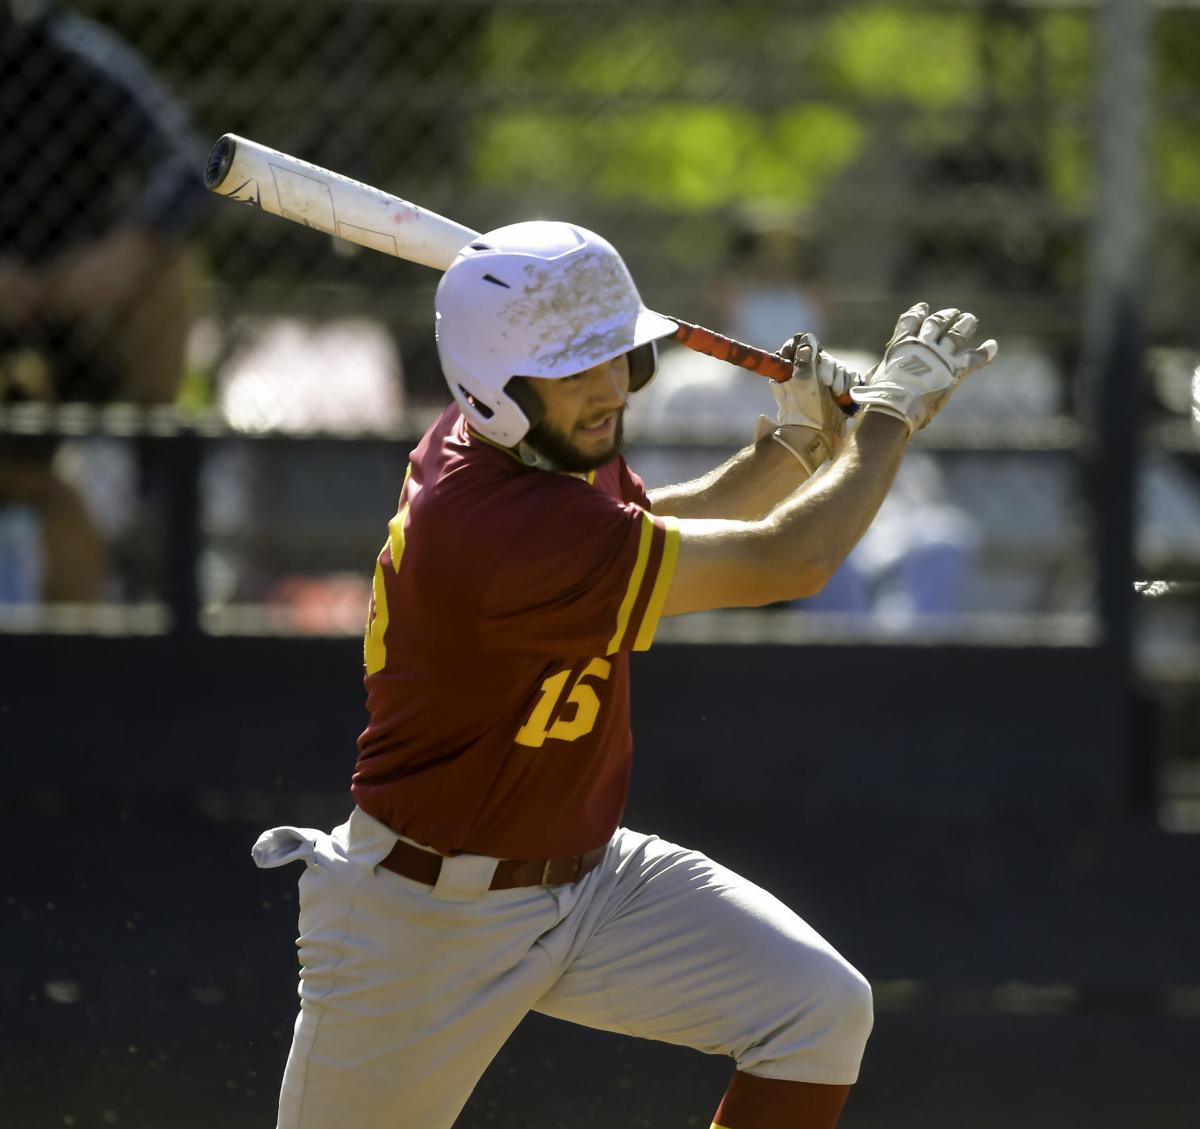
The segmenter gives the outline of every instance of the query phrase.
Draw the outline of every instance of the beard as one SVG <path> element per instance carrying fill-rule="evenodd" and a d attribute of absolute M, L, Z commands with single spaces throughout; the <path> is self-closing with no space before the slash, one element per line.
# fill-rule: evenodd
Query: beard
<path fill-rule="evenodd" d="M 566 433 L 542 421 L 535 426 L 526 434 L 524 441 L 528 446 L 557 470 L 572 473 L 586 473 L 605 465 L 622 452 L 624 439 L 623 431 L 624 413 L 623 407 L 617 415 L 614 437 L 607 450 L 599 454 L 587 454 L 574 445 Z"/>

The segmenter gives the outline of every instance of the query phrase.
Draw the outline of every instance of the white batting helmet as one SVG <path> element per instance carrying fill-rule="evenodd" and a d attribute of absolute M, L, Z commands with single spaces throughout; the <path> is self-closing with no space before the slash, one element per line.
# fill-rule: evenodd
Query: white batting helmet
<path fill-rule="evenodd" d="M 630 389 L 635 392 L 652 378 L 657 366 L 656 340 L 675 333 L 676 323 L 645 308 L 626 266 L 614 247 L 599 235 L 575 225 L 553 221 L 527 221 L 484 233 L 462 249 L 440 281 L 435 299 L 437 345 L 443 372 L 454 398 L 470 424 L 484 436 L 505 446 L 516 446 L 539 419 L 541 404 L 516 377 L 555 378 L 576 374 L 625 353 L 630 353 Z"/>

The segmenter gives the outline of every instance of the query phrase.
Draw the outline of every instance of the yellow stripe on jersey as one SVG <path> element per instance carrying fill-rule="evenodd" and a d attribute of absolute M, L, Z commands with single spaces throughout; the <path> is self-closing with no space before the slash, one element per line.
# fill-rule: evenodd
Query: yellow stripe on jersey
<path fill-rule="evenodd" d="M 409 506 L 406 502 L 399 512 L 388 523 L 389 536 L 388 541 L 392 565 L 394 572 L 398 573 L 406 545 L 404 526 Z"/>
<path fill-rule="evenodd" d="M 660 521 L 665 527 L 665 540 L 662 554 L 650 599 L 644 613 L 633 648 L 635 650 L 647 650 L 651 645 L 673 576 L 680 544 L 680 532 L 677 520 L 670 517 L 661 517 Z"/>
<path fill-rule="evenodd" d="M 408 509 L 408 504 L 406 500 L 399 511 L 388 523 L 389 536 L 388 542 L 393 570 L 397 574 L 406 546 L 404 527 Z M 411 463 L 406 472 L 401 494 L 405 491 L 411 471 Z"/>
<path fill-rule="evenodd" d="M 649 514 L 643 512 L 641 530 L 636 560 L 630 576 L 625 595 L 618 611 L 616 628 L 610 640 L 605 653 L 611 654 L 617 651 L 625 634 L 630 615 L 637 600 L 649 555 L 655 525 Z"/>
<path fill-rule="evenodd" d="M 382 562 L 377 559 L 373 576 L 371 612 L 364 637 L 364 666 L 368 675 L 374 674 L 385 668 L 387 657 L 385 636 L 389 622 L 389 615 Z"/>

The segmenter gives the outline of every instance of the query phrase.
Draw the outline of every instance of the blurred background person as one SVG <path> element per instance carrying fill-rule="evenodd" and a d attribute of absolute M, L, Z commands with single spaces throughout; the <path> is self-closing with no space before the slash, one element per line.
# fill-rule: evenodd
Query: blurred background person
<path fill-rule="evenodd" d="M 866 616 L 873 628 L 889 632 L 913 632 L 924 626 L 939 626 L 945 618 L 965 611 L 968 602 L 970 579 L 985 535 L 978 520 L 952 497 L 937 459 L 926 451 L 913 450 L 897 476 L 893 491 L 869 528 L 823 591 L 797 605 L 812 611 Z"/>
<path fill-rule="evenodd" d="M 774 349 L 802 327 L 822 339 L 827 319 L 817 251 L 802 217 L 784 208 L 746 209 L 733 220 L 727 239 L 724 267 L 713 274 L 698 320 L 732 337 L 761 348 Z M 761 414 L 774 418 L 776 407 L 768 382 L 686 348 L 668 344 L 663 348 L 658 375 L 629 411 L 629 434 L 632 441 L 688 437 L 711 442 L 729 442 L 732 451 L 748 441 L 744 432 L 730 432 L 756 405 Z M 640 473 L 651 486 L 690 480 L 711 468 L 712 452 L 678 445 L 639 453 Z"/>
<path fill-rule="evenodd" d="M 961 612 L 966 605 L 971 574 L 983 538 L 979 523 L 951 494 L 935 456 L 914 450 L 875 522 L 819 595 L 796 604 L 808 610 L 862 617 L 883 630 L 910 630 L 924 617 L 943 617 Z M 878 357 L 824 338 L 828 321 L 821 252 L 805 218 L 782 208 L 746 210 L 731 229 L 726 268 L 718 272 L 710 289 L 706 323 L 748 344 L 771 348 L 790 337 L 788 326 L 803 326 L 850 367 L 866 374 Z M 656 380 L 629 409 L 631 442 L 676 441 L 638 453 L 640 471 L 650 487 L 688 480 L 704 473 L 711 462 L 711 450 L 681 440 L 742 445 L 746 436 L 729 428 L 756 406 L 763 415 L 773 416 L 774 402 L 769 382 L 685 348 L 666 346 Z"/>
<path fill-rule="evenodd" d="M 181 108 L 143 60 L 106 28 L 41 0 L 0 0 L 0 260 L 0 403 L 126 402 L 143 406 L 173 403 L 184 374 L 186 343 L 192 315 L 190 254 L 185 241 L 207 203 L 200 175 L 203 156 Z M 0 597 L 11 602 L 89 602 L 113 594 L 108 549 L 81 493 L 55 465 L 55 439 L 18 440 L 10 434 L 0 439 Z M 144 488 L 149 469 L 143 464 L 140 477 Z"/>
<path fill-rule="evenodd" d="M 779 207 L 745 211 L 736 222 L 730 235 L 727 268 L 719 273 L 712 287 L 713 319 L 730 336 L 765 347 L 789 338 L 799 324 L 822 338 L 827 328 L 827 297 L 823 281 L 822 255 L 805 217 Z"/>

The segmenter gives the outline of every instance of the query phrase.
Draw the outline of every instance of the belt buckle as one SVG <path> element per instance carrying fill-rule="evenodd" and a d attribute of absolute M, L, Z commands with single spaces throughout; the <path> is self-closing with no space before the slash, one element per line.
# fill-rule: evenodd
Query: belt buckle
<path fill-rule="evenodd" d="M 584 854 L 576 854 L 566 860 L 569 864 L 569 876 L 558 882 L 551 882 L 551 871 L 556 861 L 560 860 L 549 859 L 543 864 L 541 879 L 541 885 L 546 887 L 558 884 L 568 884 L 577 881 L 581 873 L 584 861 Z"/>

